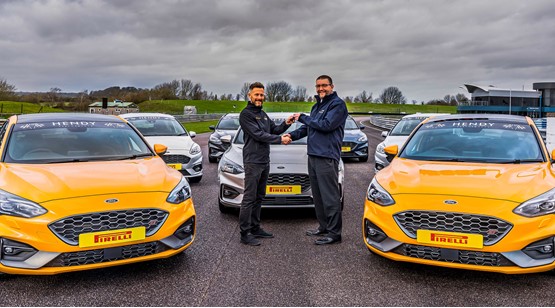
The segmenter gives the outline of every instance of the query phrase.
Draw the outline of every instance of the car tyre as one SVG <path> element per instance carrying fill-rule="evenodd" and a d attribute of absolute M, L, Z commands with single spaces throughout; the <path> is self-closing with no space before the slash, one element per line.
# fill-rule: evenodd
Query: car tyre
<path fill-rule="evenodd" d="M 218 204 L 220 212 L 225 214 L 233 212 L 232 211 L 232 209 L 228 207 L 227 207 L 218 200 Z"/>
<path fill-rule="evenodd" d="M 368 156 L 363 156 L 365 157 L 360 157 L 357 159 L 361 162 L 367 162 L 368 160 Z"/>
<path fill-rule="evenodd" d="M 208 156 L 210 157 L 208 158 L 210 163 L 214 163 L 218 162 L 218 159 L 215 157 Z"/>
<path fill-rule="evenodd" d="M 192 183 L 197 183 L 201 181 L 202 177 L 203 176 L 199 176 L 197 177 L 193 177 L 189 178 L 189 181 Z"/>

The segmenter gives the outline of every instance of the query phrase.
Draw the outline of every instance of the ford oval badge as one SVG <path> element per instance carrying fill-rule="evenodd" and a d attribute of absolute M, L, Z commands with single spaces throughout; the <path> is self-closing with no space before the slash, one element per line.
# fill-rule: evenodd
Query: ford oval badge
<path fill-rule="evenodd" d="M 109 199 L 105 200 L 105 202 L 110 204 L 119 202 L 119 200 L 114 198 L 113 199 Z"/>
<path fill-rule="evenodd" d="M 458 202 L 454 200 L 446 200 L 445 199 L 444 204 L 453 205 L 459 204 L 458 203 Z"/>

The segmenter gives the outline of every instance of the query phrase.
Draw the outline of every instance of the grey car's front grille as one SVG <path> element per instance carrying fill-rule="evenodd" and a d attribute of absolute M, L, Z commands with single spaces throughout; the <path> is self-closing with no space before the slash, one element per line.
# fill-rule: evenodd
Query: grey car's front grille
<path fill-rule="evenodd" d="M 61 240 L 70 245 L 77 245 L 79 240 L 79 234 L 103 231 L 122 229 L 144 226 L 146 229 L 146 236 L 149 236 L 158 231 L 168 216 L 168 212 L 156 209 L 131 209 L 133 210 L 112 211 L 92 213 L 72 216 L 61 219 L 52 223 L 48 226 L 51 231 L 58 236 Z"/>
<path fill-rule="evenodd" d="M 486 266 L 513 266 L 515 265 L 499 253 L 486 252 L 459 250 L 450 250 L 450 258 L 442 254 L 441 248 L 416 245 L 404 244 L 391 251 L 404 256 L 421 259 L 453 263 Z"/>
<path fill-rule="evenodd" d="M 309 178 L 307 174 L 289 174 L 273 173 L 269 175 L 267 185 L 301 185 L 301 191 L 304 192 L 310 189 L 310 182 Z"/>
<path fill-rule="evenodd" d="M 486 246 L 493 245 L 504 237 L 512 228 L 512 224 L 494 217 L 484 216 L 469 214 L 445 212 L 423 211 L 406 211 L 394 215 L 394 219 L 407 236 L 412 238 L 416 238 L 417 229 L 466 233 L 473 234 L 481 234 L 483 237 L 483 244 Z"/>
<path fill-rule="evenodd" d="M 313 198 L 310 196 L 294 196 L 290 197 L 280 196 L 270 196 L 266 195 L 262 202 L 262 206 L 310 206 L 314 204 Z"/>
<path fill-rule="evenodd" d="M 167 250 L 167 246 L 160 244 L 157 242 L 152 242 L 148 243 L 144 243 L 113 248 L 91 250 L 85 251 L 64 253 L 60 255 L 47 264 L 46 267 L 66 267 L 117 261 L 120 260 L 129 259 L 156 254 Z"/>
<path fill-rule="evenodd" d="M 183 155 L 173 155 L 169 154 L 167 155 L 163 155 L 162 158 L 166 163 L 167 164 L 173 164 L 178 163 L 185 164 L 189 163 L 190 159 L 190 157 Z"/>

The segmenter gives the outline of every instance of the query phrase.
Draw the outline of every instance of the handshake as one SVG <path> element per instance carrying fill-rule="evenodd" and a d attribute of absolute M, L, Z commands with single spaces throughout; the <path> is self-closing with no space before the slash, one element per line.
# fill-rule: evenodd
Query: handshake
<path fill-rule="evenodd" d="M 288 117 L 287 121 L 286 119 L 286 124 L 289 125 L 293 124 L 293 123 L 299 119 L 300 115 L 300 113 L 296 113 Z M 292 141 L 291 135 L 289 134 L 285 134 L 281 136 L 281 143 L 285 145 L 287 145 L 291 143 Z"/>

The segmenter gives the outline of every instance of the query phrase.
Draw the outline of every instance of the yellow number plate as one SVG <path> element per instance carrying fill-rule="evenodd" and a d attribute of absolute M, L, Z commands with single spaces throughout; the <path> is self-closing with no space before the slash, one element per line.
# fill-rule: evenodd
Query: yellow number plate
<path fill-rule="evenodd" d="M 177 170 L 181 170 L 182 168 L 182 164 L 168 164 L 169 167 Z"/>
<path fill-rule="evenodd" d="M 351 147 L 341 147 L 341 151 L 344 152 L 350 152 L 351 151 Z"/>
<path fill-rule="evenodd" d="M 118 243 L 122 243 L 140 240 L 145 239 L 145 227 L 137 227 L 133 228 L 123 229 L 88 233 L 84 233 L 79 235 L 79 247 L 91 247 L 95 246 L 108 245 Z"/>
<path fill-rule="evenodd" d="M 470 234 L 450 232 L 437 231 L 425 230 L 417 230 L 417 242 L 427 244 L 455 247 L 478 248 L 483 248 L 483 236 L 479 234 Z"/>
<path fill-rule="evenodd" d="M 301 186 L 299 185 L 268 185 L 266 188 L 266 194 L 300 194 L 301 192 Z"/>

